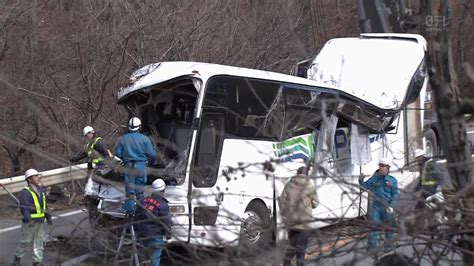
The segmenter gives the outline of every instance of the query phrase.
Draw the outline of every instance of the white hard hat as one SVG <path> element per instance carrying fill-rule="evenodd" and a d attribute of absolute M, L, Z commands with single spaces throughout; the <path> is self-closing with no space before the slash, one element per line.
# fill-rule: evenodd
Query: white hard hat
<path fill-rule="evenodd" d="M 426 154 L 424 150 L 420 149 L 416 149 L 414 153 L 415 153 L 415 158 L 422 156 L 425 156 Z"/>
<path fill-rule="evenodd" d="M 83 135 L 85 136 L 89 133 L 91 133 L 89 132 L 95 133 L 93 128 L 91 126 L 87 126 L 83 128 Z"/>
<path fill-rule="evenodd" d="M 128 127 L 130 131 L 138 131 L 141 125 L 141 120 L 137 117 L 133 117 L 129 120 Z"/>
<path fill-rule="evenodd" d="M 379 165 L 385 165 L 390 167 L 391 165 L 390 166 L 390 162 L 387 158 L 383 158 L 379 161 Z"/>
<path fill-rule="evenodd" d="M 41 174 L 37 171 L 38 170 L 33 169 L 28 169 L 25 173 L 25 180 L 32 176 L 36 176 Z"/>
<path fill-rule="evenodd" d="M 163 179 L 157 179 L 152 183 L 152 187 L 153 191 L 158 191 L 156 192 L 163 191 L 164 191 L 166 187 L 166 185 Z"/>

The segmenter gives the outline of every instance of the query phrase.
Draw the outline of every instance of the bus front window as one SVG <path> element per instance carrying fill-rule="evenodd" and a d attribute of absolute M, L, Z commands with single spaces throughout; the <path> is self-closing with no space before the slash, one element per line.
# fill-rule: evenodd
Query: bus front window
<path fill-rule="evenodd" d="M 197 99 L 197 91 L 190 79 L 186 80 L 180 80 L 165 84 L 154 85 L 130 96 L 124 103 L 130 114 L 142 118 L 142 133 L 150 137 L 154 144 L 158 160 L 150 169 L 150 175 L 158 177 L 168 176 L 177 178 L 176 184 L 184 180 L 185 175 L 186 165 L 189 158 L 189 150 L 193 128 L 195 112 L 195 107 Z"/>

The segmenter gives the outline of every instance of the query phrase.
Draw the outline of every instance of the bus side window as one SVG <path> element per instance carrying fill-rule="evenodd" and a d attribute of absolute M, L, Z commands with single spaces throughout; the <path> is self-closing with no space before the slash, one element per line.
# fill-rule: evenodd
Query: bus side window
<path fill-rule="evenodd" d="M 204 112 L 202 117 L 197 147 L 193 164 L 192 175 L 194 187 L 209 187 L 214 185 L 217 179 L 219 163 L 220 161 L 220 150 L 221 150 L 224 137 L 224 114 L 208 113 Z"/>

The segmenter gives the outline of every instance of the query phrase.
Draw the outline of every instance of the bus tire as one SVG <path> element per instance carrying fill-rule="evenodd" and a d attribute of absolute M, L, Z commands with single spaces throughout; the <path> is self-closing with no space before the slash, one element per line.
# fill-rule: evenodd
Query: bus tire
<path fill-rule="evenodd" d="M 424 132 L 424 136 L 426 143 L 426 155 L 429 157 L 435 158 L 439 157 L 439 149 L 436 135 L 433 129 L 430 129 Z"/>
<path fill-rule="evenodd" d="M 269 248 L 271 244 L 272 235 L 270 214 L 263 202 L 253 201 L 247 207 L 244 214 L 244 218 L 240 227 L 239 244 L 239 256 L 254 256 Z"/>

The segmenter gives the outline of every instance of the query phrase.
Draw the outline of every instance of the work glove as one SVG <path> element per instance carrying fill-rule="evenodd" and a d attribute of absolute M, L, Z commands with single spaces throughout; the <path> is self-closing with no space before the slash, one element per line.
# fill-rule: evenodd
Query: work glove
<path fill-rule="evenodd" d="M 172 236 L 170 235 L 172 234 L 166 234 L 165 238 L 166 236 L 166 240 L 170 240 Z"/>
<path fill-rule="evenodd" d="M 128 214 L 134 214 L 137 208 L 137 204 L 135 200 L 133 199 L 126 199 L 123 204 L 123 208 L 126 212 Z"/>
<path fill-rule="evenodd" d="M 113 157 L 113 158 L 116 162 L 120 164 L 121 162 L 122 164 L 122 159 L 116 156 Z"/>
<path fill-rule="evenodd" d="M 47 223 L 48 226 L 52 226 L 52 219 L 50 218 L 48 218 L 46 219 Z"/>
<path fill-rule="evenodd" d="M 386 211 L 388 214 L 393 214 L 394 210 L 392 207 L 388 207 L 387 206 Z"/>

